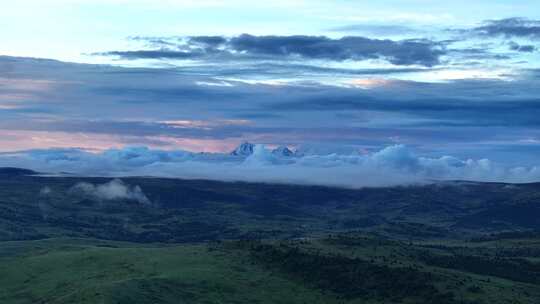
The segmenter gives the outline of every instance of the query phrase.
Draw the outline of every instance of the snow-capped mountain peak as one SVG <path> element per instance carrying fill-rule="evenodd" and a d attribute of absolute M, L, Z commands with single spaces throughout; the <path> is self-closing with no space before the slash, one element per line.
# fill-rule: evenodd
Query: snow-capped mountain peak
<path fill-rule="evenodd" d="M 289 157 L 294 155 L 294 152 L 291 150 L 286 146 L 280 146 L 273 150 L 272 149 L 272 154 L 280 156 L 284 156 Z"/>
<path fill-rule="evenodd" d="M 251 143 L 247 142 L 243 142 L 245 143 L 240 144 L 235 150 L 230 153 L 231 155 L 238 156 L 248 156 L 252 154 L 253 154 L 254 149 L 255 145 Z"/>

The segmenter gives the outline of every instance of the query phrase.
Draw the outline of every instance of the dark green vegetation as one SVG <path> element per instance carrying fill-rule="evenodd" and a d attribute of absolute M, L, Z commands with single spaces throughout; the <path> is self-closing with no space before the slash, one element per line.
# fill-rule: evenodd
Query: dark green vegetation
<path fill-rule="evenodd" d="M 45 177 L 29 176 L 31 172 L 15 169 L 0 169 L 0 303 L 435 303 L 539 303 L 540 296 L 540 184 L 511 185 L 492 183 L 450 182 L 419 186 L 353 190 L 336 188 L 147 178 L 124 178 L 125 185 L 139 186 L 150 202 L 127 196 L 121 199 L 106 199 L 78 191 L 75 185 L 82 182 L 98 185 L 110 182 L 105 178 Z"/>

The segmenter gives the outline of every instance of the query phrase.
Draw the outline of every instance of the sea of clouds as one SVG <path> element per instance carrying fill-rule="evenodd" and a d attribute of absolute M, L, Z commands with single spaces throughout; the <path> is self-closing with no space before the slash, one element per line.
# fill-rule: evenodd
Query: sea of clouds
<path fill-rule="evenodd" d="M 465 160 L 450 156 L 444 156 L 436 158 L 419 156 L 406 146 L 400 145 L 390 146 L 374 153 L 324 154 L 299 154 L 292 156 L 277 155 L 262 145 L 256 145 L 251 155 L 243 156 L 215 153 L 196 153 L 184 151 L 175 151 L 155 150 L 144 147 L 128 147 L 121 149 L 111 149 L 98 154 L 76 149 L 59 149 L 35 150 L 13 153 L 0 154 L 0 167 L 6 166 L 26 168 L 49 174 L 67 174 L 85 176 L 104 176 L 111 177 L 144 176 L 232 181 L 270 182 L 351 187 L 373 187 L 427 183 L 439 180 L 462 180 L 522 183 L 540 181 L 540 167 L 506 167 L 487 159 Z M 89 189 L 93 192 L 116 193 L 107 189 Z M 108 185 L 114 190 L 119 185 Z M 133 195 L 137 195 L 136 189 L 132 189 Z"/>

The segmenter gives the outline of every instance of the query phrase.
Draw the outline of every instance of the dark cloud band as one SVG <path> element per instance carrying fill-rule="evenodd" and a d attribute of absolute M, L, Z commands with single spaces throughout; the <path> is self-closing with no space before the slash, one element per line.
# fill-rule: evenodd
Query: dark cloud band
<path fill-rule="evenodd" d="M 219 57 L 225 57 L 233 59 L 249 58 L 254 59 L 282 59 L 292 57 L 337 61 L 351 60 L 358 61 L 373 59 L 381 59 L 386 60 L 395 65 L 417 65 L 430 67 L 440 64 L 440 57 L 446 53 L 444 44 L 425 39 L 417 40 L 406 40 L 396 41 L 387 39 L 383 40 L 354 36 L 349 36 L 338 39 L 334 39 L 323 36 L 306 36 L 302 35 L 290 36 L 257 36 L 245 34 L 230 38 L 216 36 L 194 36 L 181 40 L 173 47 L 163 44 L 161 48 L 156 50 L 114 51 L 98 54 L 102 55 L 117 56 L 127 59 L 209 59 Z M 156 38 L 146 38 L 155 43 Z"/>
<path fill-rule="evenodd" d="M 519 18 L 511 18 L 496 20 L 492 20 L 486 21 L 484 25 L 474 28 L 473 31 L 478 34 L 489 36 L 503 36 L 509 38 L 515 37 L 519 37 L 535 39 L 540 39 L 540 20 L 534 20 L 523 18 Z"/>

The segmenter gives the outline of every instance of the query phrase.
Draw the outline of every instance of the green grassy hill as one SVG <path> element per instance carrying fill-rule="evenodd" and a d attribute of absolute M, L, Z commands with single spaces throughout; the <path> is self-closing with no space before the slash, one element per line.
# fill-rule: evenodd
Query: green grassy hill
<path fill-rule="evenodd" d="M 44 241 L 9 242 L 1 245 L 0 267 L 2 275 L 0 279 L 0 303 L 7 303 L 189 303 L 332 303 L 333 299 L 324 295 L 319 291 L 303 287 L 301 283 L 288 280 L 265 270 L 259 265 L 246 262 L 246 256 L 239 251 L 226 252 L 218 250 L 211 250 L 205 245 L 155 246 L 143 246 L 124 243 L 105 242 L 85 240 L 72 240 L 52 239 Z"/>
<path fill-rule="evenodd" d="M 409 243 L 357 235 L 341 235 L 323 239 L 294 241 L 234 241 L 205 244 L 161 245 L 149 245 L 82 239 L 53 239 L 34 241 L 3 242 L 0 246 L 0 303 L 260 303 L 528 303 L 536 303 L 540 296 L 540 264 L 526 264 L 539 258 L 540 244 L 537 240 L 516 240 L 494 243 L 490 241 L 471 244 L 447 242 L 443 244 Z M 457 259 L 471 260 L 475 263 L 450 263 Z M 528 256 L 515 255 L 519 251 L 533 253 Z"/>

